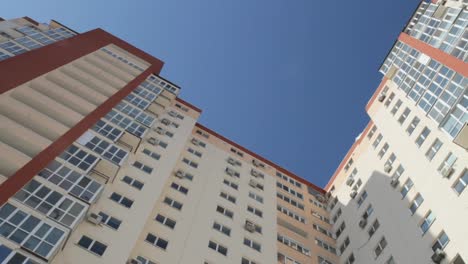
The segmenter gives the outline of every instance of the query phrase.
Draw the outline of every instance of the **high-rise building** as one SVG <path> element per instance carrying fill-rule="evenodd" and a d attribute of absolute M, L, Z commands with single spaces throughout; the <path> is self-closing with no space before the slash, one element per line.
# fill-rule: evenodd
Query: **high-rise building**
<path fill-rule="evenodd" d="M 384 78 L 366 107 L 371 120 L 349 151 L 325 188 L 321 188 L 198 123 L 200 109 L 179 98 L 180 87 L 159 75 L 164 62 L 99 29 L 80 34 L 53 20 L 48 24 L 41 24 L 27 17 L 0 21 L 0 264 L 33 263 L 127 263 L 138 264 L 207 263 L 258 264 L 281 263 L 308 264 L 369 263 L 465 263 L 468 258 L 467 201 L 468 165 L 467 142 L 468 98 L 467 35 L 468 11 L 465 3 L 454 0 L 420 4 L 380 68 Z"/>

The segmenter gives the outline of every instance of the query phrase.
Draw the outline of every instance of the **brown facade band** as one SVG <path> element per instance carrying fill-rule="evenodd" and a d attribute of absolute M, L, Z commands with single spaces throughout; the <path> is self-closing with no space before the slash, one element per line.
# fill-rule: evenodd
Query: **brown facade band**
<path fill-rule="evenodd" d="M 4 77 L 0 79 L 0 93 L 3 93 L 37 77 L 53 70 L 74 60 L 90 53 L 108 44 L 113 44 L 142 59 L 150 63 L 150 67 L 131 81 L 125 86 L 100 105 L 93 111 L 32 159 L 0 185 L 0 205 L 4 203 L 27 183 L 39 172 L 84 133 L 102 117 L 110 111 L 113 107 L 130 93 L 151 74 L 159 74 L 163 66 L 163 62 L 100 29 L 98 29 L 31 51 L 19 55 L 0 62 L 0 71 Z"/>

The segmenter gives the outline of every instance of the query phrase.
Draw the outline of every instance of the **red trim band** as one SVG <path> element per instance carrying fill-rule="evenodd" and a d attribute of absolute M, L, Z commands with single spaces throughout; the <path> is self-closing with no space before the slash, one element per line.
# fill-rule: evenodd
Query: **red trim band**
<path fill-rule="evenodd" d="M 191 104 L 184 100 L 179 98 L 178 96 L 176 99 L 177 103 L 178 102 L 185 105 L 186 106 L 197 112 L 201 113 L 202 111 L 201 109 Z"/>

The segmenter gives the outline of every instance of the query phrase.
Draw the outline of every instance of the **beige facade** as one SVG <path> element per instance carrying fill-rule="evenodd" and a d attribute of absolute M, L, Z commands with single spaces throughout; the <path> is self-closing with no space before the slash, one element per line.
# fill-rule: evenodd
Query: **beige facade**
<path fill-rule="evenodd" d="M 39 58 L 44 49 L 69 45 L 73 54 L 62 64 L 27 79 L 13 75 L 5 81 L 0 100 L 0 196 L 3 202 L 0 212 L 0 263 L 130 263 L 135 264 L 168 263 L 317 264 L 358 263 L 431 263 L 431 257 L 444 257 L 441 263 L 461 264 L 468 259 L 466 232 L 467 174 L 466 119 L 467 85 L 466 64 L 460 64 L 459 53 L 454 55 L 431 42 L 427 45 L 419 34 L 426 15 L 445 17 L 442 11 L 432 12 L 441 6 L 434 3 L 420 6 L 405 30 L 408 37 L 400 37 L 380 70 L 384 75 L 382 83 L 366 108 L 371 120 L 342 162 L 326 187 L 322 189 L 198 123 L 201 110 L 179 98 L 180 88 L 158 75 L 158 60 L 101 32 L 79 34 L 54 21 L 49 24 L 40 24 L 28 18 L 0 21 L 0 69 L 33 54 Z M 406 63 L 420 62 L 414 68 L 426 67 L 447 79 L 436 96 L 427 83 L 422 84 L 420 98 L 408 84 L 406 73 L 396 59 L 404 60 L 411 56 L 416 57 Z M 463 19 L 462 3 L 451 2 L 442 7 L 448 15 L 455 12 Z M 94 47 L 79 55 L 80 48 L 94 42 Z M 448 103 L 442 100 L 445 92 L 454 98 Z M 435 111 L 445 104 L 449 109 Z"/>

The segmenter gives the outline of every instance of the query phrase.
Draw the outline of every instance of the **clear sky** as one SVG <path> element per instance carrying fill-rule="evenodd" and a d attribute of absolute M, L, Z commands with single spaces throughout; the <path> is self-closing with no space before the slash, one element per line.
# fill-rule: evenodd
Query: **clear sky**
<path fill-rule="evenodd" d="M 83 32 L 100 27 L 163 60 L 165 64 L 161 75 L 182 87 L 181 97 L 202 109 L 201 123 L 240 144 L 320 186 L 325 185 L 358 135 L 364 128 L 369 120 L 364 108 L 382 78 L 378 68 L 420 0 L 359 0 L 355 1 L 337 0 L 169 0 L 165 1 L 147 0 L 120 1 L 100 0 L 58 1 L 38 0 L 24 1 L 16 0 L 3 5 L 1 16 L 7 19 L 25 16 L 44 22 L 54 19 L 79 32 Z"/>

